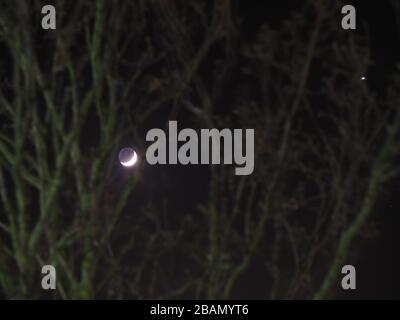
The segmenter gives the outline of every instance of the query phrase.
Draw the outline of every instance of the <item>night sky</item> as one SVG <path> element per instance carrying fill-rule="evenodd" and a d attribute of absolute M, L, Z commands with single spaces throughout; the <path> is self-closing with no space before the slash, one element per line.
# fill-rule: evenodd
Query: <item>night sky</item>
<path fill-rule="evenodd" d="M 366 299 L 373 297 L 379 299 L 392 298 L 399 299 L 398 287 L 400 280 L 398 271 L 400 267 L 400 258 L 397 247 L 400 242 L 399 234 L 397 230 L 400 223 L 400 204 L 398 200 L 398 191 L 400 186 L 398 180 L 388 185 L 380 198 L 377 210 L 379 216 L 378 221 L 379 234 L 377 240 L 365 245 L 360 263 L 369 267 L 359 273 L 360 284 L 362 289 L 355 298 Z M 399 43 L 400 35 L 399 13 L 395 11 L 388 1 L 382 1 L 381 6 L 374 6 L 370 3 L 356 1 L 347 3 L 354 3 L 360 10 L 360 17 L 370 31 L 373 56 L 375 63 L 368 73 L 371 86 L 383 91 L 385 75 L 390 74 L 399 61 L 400 51 Z M 344 299 L 350 297 L 343 294 Z"/>
<path fill-rule="evenodd" d="M 400 199 L 399 117 L 400 85 L 400 5 L 395 1 L 322 1 L 326 8 L 309 1 L 280 0 L 276 1 L 122 1 L 120 7 L 113 1 L 49 1 L 57 10 L 57 30 L 42 30 L 40 9 L 45 2 L 0 0 L 0 297 L 4 299 L 400 299 L 400 265 Z M 234 165 L 150 165 L 146 160 L 146 133 L 156 127 L 166 131 L 169 121 L 176 120 L 179 128 L 255 129 L 255 171 L 247 176 L 234 175 Z M 353 4 L 357 11 L 357 30 L 342 30 L 340 8 L 345 4 Z M 42 265 L 56 266 L 58 290 L 45 290 L 40 287 Z M 347 264 L 357 267 L 357 290 L 341 289 L 341 266 Z M 140 159 L 131 169 L 120 164 L 129 162 L 132 151 L 132 147 Z M 364 209 L 369 214 L 357 228 L 353 227 Z M 349 244 L 342 247 L 347 233 L 351 234 Z"/>
<path fill-rule="evenodd" d="M 400 276 L 398 270 L 400 270 L 400 258 L 398 246 L 400 242 L 400 235 L 398 231 L 400 224 L 400 205 L 398 197 L 400 185 L 397 180 L 385 187 L 377 206 L 377 223 L 379 234 L 371 241 L 362 246 L 358 264 L 363 266 L 357 274 L 359 282 L 358 282 L 360 290 L 348 293 L 342 291 L 339 297 L 343 299 L 399 299 Z M 394 10 L 389 1 L 380 1 L 378 5 L 371 1 L 345 1 L 344 4 L 353 4 L 357 9 L 358 22 L 370 32 L 372 56 L 375 62 L 367 72 L 369 86 L 375 90 L 382 91 L 388 74 L 392 73 L 399 61 L 400 53 L 400 21 L 399 12 Z M 293 11 L 293 1 L 284 1 L 267 3 L 263 1 L 258 1 L 249 5 L 245 2 L 241 3 L 242 12 L 248 19 L 244 26 L 245 34 L 251 37 L 260 25 L 267 21 L 275 25 L 279 25 L 280 21 L 286 16 L 288 12 Z M 253 288 L 246 289 L 251 292 Z"/>

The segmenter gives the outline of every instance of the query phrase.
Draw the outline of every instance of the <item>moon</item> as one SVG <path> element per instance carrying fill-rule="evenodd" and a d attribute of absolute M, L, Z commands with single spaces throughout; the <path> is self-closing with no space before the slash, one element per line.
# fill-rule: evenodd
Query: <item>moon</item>
<path fill-rule="evenodd" d="M 127 167 L 131 167 L 137 163 L 138 157 L 137 153 L 131 148 L 123 148 L 119 153 L 119 159 L 122 166 Z"/>

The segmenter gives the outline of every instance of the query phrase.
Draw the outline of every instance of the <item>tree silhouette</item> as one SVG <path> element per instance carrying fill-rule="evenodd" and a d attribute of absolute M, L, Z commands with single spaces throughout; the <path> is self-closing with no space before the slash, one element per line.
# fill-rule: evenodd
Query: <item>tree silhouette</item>
<path fill-rule="evenodd" d="M 42 30 L 40 26 L 42 0 L 0 2 L 0 124 L 0 293 L 7 298 L 243 298 L 243 280 L 254 284 L 253 271 L 264 291 L 252 298 L 325 298 L 334 296 L 341 268 L 360 247 L 360 239 L 369 235 L 375 207 L 383 185 L 398 174 L 397 151 L 400 123 L 398 107 L 400 79 L 394 76 L 384 91 L 378 93 L 360 78 L 372 63 L 367 34 L 340 30 L 340 7 L 337 1 L 306 1 L 278 25 L 262 25 L 255 35 L 245 35 L 238 2 L 225 0 L 210 3 L 199 1 L 55 1 L 57 12 L 57 30 Z M 176 186 L 174 172 L 166 170 L 159 176 L 160 169 L 144 164 L 146 129 L 165 126 L 168 120 L 177 120 L 196 128 L 255 128 L 255 172 L 249 176 L 235 176 L 231 166 L 203 166 L 200 173 L 193 173 L 193 181 L 206 181 L 198 189 L 187 185 Z M 117 151 L 133 140 L 143 162 L 134 171 L 120 168 Z M 44 292 L 40 286 L 41 265 L 52 264 L 57 268 L 57 292 Z M 167 193 L 176 192 L 183 199 L 199 191 L 203 197 L 182 210 Z"/>

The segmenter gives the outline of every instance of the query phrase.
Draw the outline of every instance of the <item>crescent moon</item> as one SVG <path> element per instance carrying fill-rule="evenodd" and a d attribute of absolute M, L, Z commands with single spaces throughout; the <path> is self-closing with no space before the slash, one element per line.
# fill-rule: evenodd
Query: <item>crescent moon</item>
<path fill-rule="evenodd" d="M 130 160 L 123 162 L 121 162 L 122 165 L 126 167 L 130 167 L 134 165 L 137 161 L 138 157 L 136 152 L 134 151 L 132 158 Z"/>

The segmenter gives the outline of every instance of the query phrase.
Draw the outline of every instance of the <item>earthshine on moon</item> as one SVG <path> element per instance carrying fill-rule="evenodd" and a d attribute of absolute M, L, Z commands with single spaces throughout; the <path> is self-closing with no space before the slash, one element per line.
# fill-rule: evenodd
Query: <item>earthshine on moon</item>
<path fill-rule="evenodd" d="M 119 153 L 118 157 L 121 164 L 122 165 L 126 167 L 131 167 L 136 164 L 136 163 L 138 159 L 137 153 L 131 148 L 123 148 Z"/>

